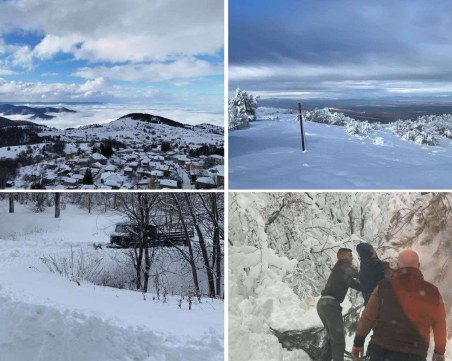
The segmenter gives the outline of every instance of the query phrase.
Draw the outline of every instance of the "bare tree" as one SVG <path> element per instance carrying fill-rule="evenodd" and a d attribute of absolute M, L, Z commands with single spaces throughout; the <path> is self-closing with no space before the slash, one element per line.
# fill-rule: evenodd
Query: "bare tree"
<path fill-rule="evenodd" d="M 202 255 L 202 256 L 208 279 L 209 297 L 215 297 L 215 288 L 213 272 L 211 267 L 207 248 L 204 235 L 199 222 L 198 217 L 195 213 L 195 211 L 191 194 L 187 193 L 184 193 L 184 198 L 187 206 L 194 226 L 198 237 L 198 240 Z"/>
<path fill-rule="evenodd" d="M 216 192 L 214 193 L 200 193 L 198 194 L 207 216 L 205 222 L 205 227 L 208 231 L 212 240 L 212 259 L 211 266 L 214 271 L 215 269 L 215 286 L 216 290 L 215 294 L 220 297 L 221 293 L 222 265 L 222 241 L 224 238 L 224 229 L 223 220 L 224 206 L 222 205 L 224 201 L 224 197 L 222 193 Z"/>
<path fill-rule="evenodd" d="M 192 242 L 189 233 L 187 223 L 185 219 L 185 215 L 182 208 L 181 203 L 178 197 L 175 193 L 171 193 L 172 199 L 176 209 L 185 234 L 187 249 L 188 247 L 188 253 L 181 248 L 176 246 L 182 256 L 187 262 L 190 266 L 192 274 L 195 291 L 197 297 L 200 298 L 200 290 L 197 269 L 195 260 L 194 255 Z"/>
<path fill-rule="evenodd" d="M 141 193 L 130 193 L 118 195 L 117 200 L 119 204 L 119 211 L 129 219 L 134 233 L 134 247 L 129 254 L 133 262 L 136 273 L 135 283 L 137 289 L 147 293 L 149 283 L 150 271 L 153 257 L 155 254 L 155 249 L 149 250 L 149 243 L 151 235 L 149 226 L 153 217 L 155 215 L 160 198 L 160 194 L 156 193 Z"/>

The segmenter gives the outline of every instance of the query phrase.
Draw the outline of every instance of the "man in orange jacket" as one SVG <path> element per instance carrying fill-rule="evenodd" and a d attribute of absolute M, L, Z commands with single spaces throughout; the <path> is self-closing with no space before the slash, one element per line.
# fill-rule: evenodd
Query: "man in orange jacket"
<path fill-rule="evenodd" d="M 438 289 L 433 285 L 425 281 L 419 269 L 419 258 L 416 252 L 410 249 L 400 252 L 398 260 L 397 269 L 391 278 L 381 281 L 373 292 L 361 316 L 357 327 L 352 354 L 354 360 L 358 360 L 363 354 L 363 349 L 365 338 L 375 323 L 371 344 L 368 350 L 369 361 L 422 361 L 426 360 L 430 337 L 430 329 L 433 330 L 435 345 L 433 361 L 445 361 L 444 356 L 446 344 L 446 319 L 444 303 Z"/>

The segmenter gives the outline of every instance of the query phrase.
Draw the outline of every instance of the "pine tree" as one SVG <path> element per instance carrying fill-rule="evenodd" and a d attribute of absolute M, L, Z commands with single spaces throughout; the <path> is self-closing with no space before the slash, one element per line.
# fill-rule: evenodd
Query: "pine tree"
<path fill-rule="evenodd" d="M 257 103 L 258 97 L 254 97 L 246 92 L 238 88 L 234 97 L 230 99 L 229 104 L 229 129 L 237 129 L 247 127 L 249 126 L 249 122 L 256 120 L 256 111 L 258 106 Z"/>
<path fill-rule="evenodd" d="M 92 185 L 93 183 L 93 178 L 92 173 L 90 168 L 87 168 L 86 172 L 85 173 L 84 177 L 82 181 L 82 183 L 88 185 Z"/>

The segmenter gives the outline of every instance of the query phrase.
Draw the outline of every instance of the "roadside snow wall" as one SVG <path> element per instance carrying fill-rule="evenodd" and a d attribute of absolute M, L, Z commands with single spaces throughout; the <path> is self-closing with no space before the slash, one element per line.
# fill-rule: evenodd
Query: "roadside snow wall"
<path fill-rule="evenodd" d="M 111 325 L 99 318 L 85 315 L 77 312 L 62 312 L 50 306 L 43 306 L 26 303 L 13 299 L 9 296 L 0 295 L 0 361 L 124 361 L 166 361 L 193 360 L 220 361 L 223 357 L 223 345 L 214 337 L 197 340 L 155 333 L 137 328 L 122 328 Z"/>

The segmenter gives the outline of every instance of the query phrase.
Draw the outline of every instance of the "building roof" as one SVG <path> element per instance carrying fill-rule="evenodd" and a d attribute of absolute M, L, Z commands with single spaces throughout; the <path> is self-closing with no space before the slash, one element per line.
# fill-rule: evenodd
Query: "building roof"
<path fill-rule="evenodd" d="M 196 182 L 199 183 L 215 185 L 215 182 L 213 178 L 209 177 L 201 177 L 197 178 Z"/>
<path fill-rule="evenodd" d="M 165 179 L 161 179 L 159 182 L 159 183 L 161 186 L 170 187 L 177 187 L 177 182 L 175 180 Z"/>

